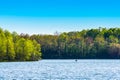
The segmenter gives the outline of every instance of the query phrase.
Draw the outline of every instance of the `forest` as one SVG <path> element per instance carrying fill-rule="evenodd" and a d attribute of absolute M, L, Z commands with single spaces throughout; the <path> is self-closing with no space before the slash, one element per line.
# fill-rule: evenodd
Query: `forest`
<path fill-rule="evenodd" d="M 35 34 L 31 35 L 22 33 L 21 34 L 17 34 L 17 32 L 13 32 L 11 33 L 8 31 L 1 28 L 0 29 L 0 61 L 34 61 L 42 59 L 120 59 L 120 28 L 112 28 L 106 29 L 108 28 L 103 28 L 99 27 L 98 29 L 88 29 L 80 31 L 76 31 L 60 33 L 57 32 L 53 35 L 47 35 Z"/>
<path fill-rule="evenodd" d="M 56 32 L 54 35 L 43 35 L 37 34 L 39 35 L 33 35 L 29 36 L 28 34 L 21 34 L 20 37 L 22 37 L 26 39 L 34 40 L 36 41 L 41 45 L 42 59 L 119 59 L 120 57 L 120 28 L 104 28 L 100 27 L 97 29 L 91 29 L 79 31 L 74 31 L 66 33 L 67 32 L 61 33 Z"/>
<path fill-rule="evenodd" d="M 21 37 L 15 32 L 11 33 L 7 30 L 2 30 L 4 29 L 0 28 L 0 61 L 35 61 L 41 59 L 41 49 L 40 44 L 39 44 L 34 40 L 26 39 Z"/>

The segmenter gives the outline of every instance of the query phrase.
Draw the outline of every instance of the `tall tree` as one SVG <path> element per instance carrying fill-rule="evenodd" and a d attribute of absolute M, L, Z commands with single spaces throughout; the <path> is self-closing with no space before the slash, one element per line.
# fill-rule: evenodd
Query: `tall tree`
<path fill-rule="evenodd" d="M 0 28 L 0 61 L 4 61 L 6 58 L 6 38 L 4 32 L 2 28 Z"/>
<path fill-rule="evenodd" d="M 10 61 L 13 60 L 14 60 L 15 56 L 14 45 L 12 36 L 10 32 L 6 30 L 4 31 L 6 38 L 6 59 Z"/>

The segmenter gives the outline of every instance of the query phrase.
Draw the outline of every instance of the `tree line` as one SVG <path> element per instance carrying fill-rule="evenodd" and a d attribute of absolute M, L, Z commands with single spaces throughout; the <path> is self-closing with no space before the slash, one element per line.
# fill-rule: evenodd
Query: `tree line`
<path fill-rule="evenodd" d="M 44 35 L 36 34 L 32 35 L 26 34 L 18 34 L 15 32 L 11 33 L 8 31 L 0 28 L 0 61 L 21 61 L 38 60 L 42 58 L 43 59 L 120 59 L 120 28 L 108 28 L 110 29 L 104 28 L 93 29 L 71 32 L 57 33 L 53 35 Z"/>
<path fill-rule="evenodd" d="M 15 32 L 11 33 L 7 30 L 2 30 L 4 29 L 0 28 L 0 61 L 32 61 L 41 59 L 41 49 L 40 44 L 37 43 L 36 40 L 32 40 L 25 38 L 22 37 Z"/>
<path fill-rule="evenodd" d="M 97 29 L 93 29 L 71 32 L 66 33 L 66 32 L 60 34 L 50 35 L 32 35 L 30 36 L 26 34 L 22 35 L 21 36 L 25 37 L 23 38 L 28 38 L 32 40 L 36 40 L 40 45 L 41 43 L 42 58 L 45 59 L 119 59 L 120 57 L 120 28 L 108 28 L 110 29 L 102 28 L 101 27 Z"/>

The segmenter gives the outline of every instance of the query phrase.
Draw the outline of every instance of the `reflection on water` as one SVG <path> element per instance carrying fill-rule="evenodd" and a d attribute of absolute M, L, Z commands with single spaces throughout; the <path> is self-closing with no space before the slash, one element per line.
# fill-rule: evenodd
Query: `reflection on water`
<path fill-rule="evenodd" d="M 74 60 L 40 60 L 42 61 L 30 62 L 4 62 L 0 63 L 0 80 L 120 80 L 120 60 L 77 60 L 77 62 Z"/>

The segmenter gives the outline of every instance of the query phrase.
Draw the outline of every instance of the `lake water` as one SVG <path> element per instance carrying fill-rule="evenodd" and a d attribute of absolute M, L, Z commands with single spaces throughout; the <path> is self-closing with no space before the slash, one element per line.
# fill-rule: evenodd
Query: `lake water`
<path fill-rule="evenodd" d="M 120 80 L 120 60 L 78 60 L 76 63 L 75 60 L 40 60 L 42 61 L 30 62 L 1 62 L 0 65 L 0 80 Z"/>

